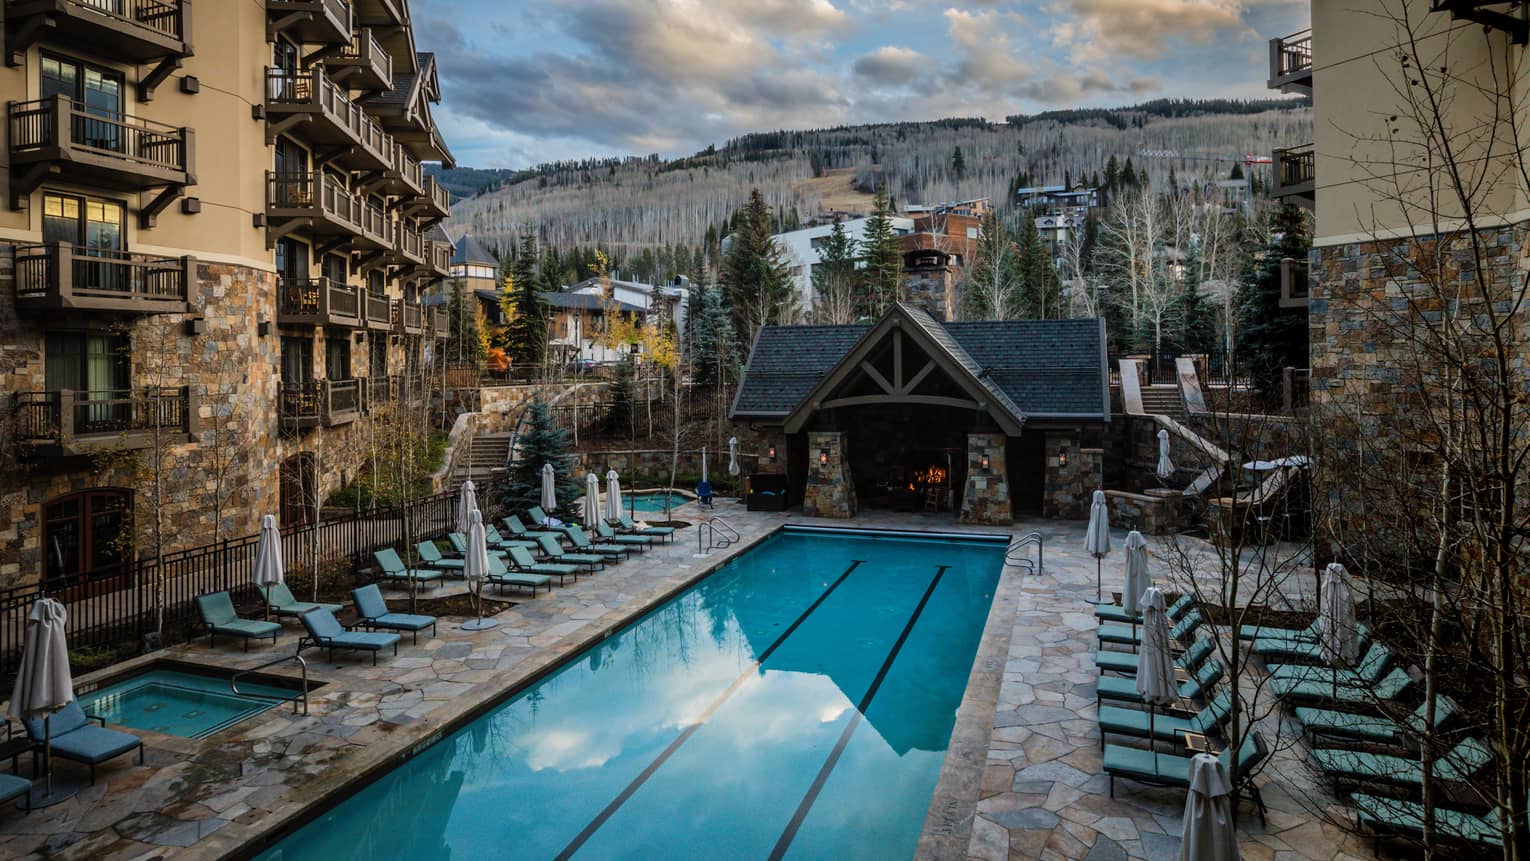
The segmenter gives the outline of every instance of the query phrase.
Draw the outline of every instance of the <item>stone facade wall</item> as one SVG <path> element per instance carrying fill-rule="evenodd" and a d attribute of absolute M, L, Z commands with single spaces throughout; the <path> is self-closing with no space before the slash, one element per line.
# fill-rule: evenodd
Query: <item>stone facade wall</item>
<path fill-rule="evenodd" d="M 963 522 L 993 525 L 1006 525 L 1013 522 L 1013 504 L 1009 486 L 1006 453 L 1008 437 L 1001 433 L 976 433 L 968 435 L 967 456 L 967 474 L 961 505 L 960 518 Z M 989 462 L 986 468 L 983 463 L 985 456 Z"/>
<path fill-rule="evenodd" d="M 1058 519 L 1087 519 L 1093 491 L 1103 487 L 1104 452 L 1098 448 L 1081 448 L 1079 435 L 1064 431 L 1047 432 L 1045 448 L 1046 474 L 1046 486 L 1043 501 L 1043 516 Z M 1066 451 L 1066 464 L 1062 463 L 1062 455 Z"/>
<path fill-rule="evenodd" d="M 12 251 L 0 245 L 0 379 L 5 387 L 0 425 L 0 470 L 14 478 L 0 485 L 0 588 L 37 582 L 42 572 L 43 506 L 60 495 L 96 488 L 133 489 L 138 527 L 134 548 L 140 557 L 154 552 L 146 526 L 153 514 L 152 473 L 156 459 L 161 466 L 166 490 L 161 508 L 166 552 L 256 533 L 261 515 L 279 511 L 281 463 L 296 453 L 320 450 L 320 493 L 327 496 L 355 475 L 367 455 L 369 434 L 365 415 L 352 424 L 283 437 L 277 416 L 282 333 L 313 336 L 315 376 L 323 376 L 325 334 L 351 339 L 352 376 L 367 377 L 368 349 L 350 330 L 295 330 L 275 325 L 276 276 L 270 272 L 232 264 L 199 263 L 189 292 L 191 312 L 138 317 L 86 314 L 16 314 Z M 34 457 L 16 447 L 10 426 L 16 392 L 45 391 L 44 346 L 48 330 L 117 331 L 129 337 L 131 386 L 188 387 L 198 400 L 196 433 L 156 451 L 140 450 L 135 458 L 119 451 L 103 457 Z M 396 343 L 389 337 L 390 369 L 395 374 L 406 368 L 406 350 L 419 348 L 417 337 Z M 202 320 L 202 332 L 188 334 L 188 320 Z"/>
<path fill-rule="evenodd" d="M 954 267 L 904 268 L 902 275 L 904 301 L 925 311 L 939 321 L 951 320 L 951 307 L 954 301 L 958 272 Z"/>
<path fill-rule="evenodd" d="M 1116 528 L 1137 530 L 1147 535 L 1163 535 L 1178 532 L 1184 524 L 1183 497 L 1176 495 L 1139 494 L 1116 490 L 1106 490 L 1106 497 L 1111 526 Z"/>
<path fill-rule="evenodd" d="M 855 516 L 857 508 L 857 498 L 848 462 L 845 456 L 843 434 L 835 432 L 809 432 L 808 437 L 808 468 L 803 509 L 805 515 L 847 519 Z"/>

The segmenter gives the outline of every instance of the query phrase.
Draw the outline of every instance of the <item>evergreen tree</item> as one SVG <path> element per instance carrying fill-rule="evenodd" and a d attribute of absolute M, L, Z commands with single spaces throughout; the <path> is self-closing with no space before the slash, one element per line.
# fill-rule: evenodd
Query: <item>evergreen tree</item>
<path fill-rule="evenodd" d="M 1200 263 L 1199 247 L 1193 246 L 1185 262 L 1180 293 L 1171 312 L 1171 346 L 1178 353 L 1206 353 L 1216 346 L 1216 312 L 1201 293 L 1199 281 Z"/>
<path fill-rule="evenodd" d="M 696 311 L 689 319 L 687 330 L 690 334 L 690 358 L 697 384 L 708 385 L 731 381 L 738 357 L 731 314 L 724 301 L 721 288 L 714 286 L 697 287 Z"/>
<path fill-rule="evenodd" d="M 518 457 L 511 465 L 503 502 L 511 512 L 521 512 L 540 504 L 543 466 L 551 462 L 554 468 L 559 512 L 572 511 L 573 500 L 582 493 L 582 483 L 572 475 L 572 461 L 568 448 L 568 434 L 554 422 L 551 409 L 539 398 L 535 398 L 528 407 L 526 426 L 518 438 L 519 449 Z"/>
<path fill-rule="evenodd" d="M 505 332 L 506 353 L 510 357 L 512 370 L 523 376 L 532 376 L 541 368 L 548 344 L 548 309 L 539 289 L 535 244 L 531 234 L 525 234 L 502 292 L 506 312 L 509 318 Z"/>
<path fill-rule="evenodd" d="M 892 209 L 884 185 L 879 185 L 876 190 L 872 215 L 868 218 L 861 249 L 865 262 L 861 292 L 861 314 L 871 317 L 880 317 L 899 299 L 902 268 L 902 256 L 892 224 Z"/>
<path fill-rule="evenodd" d="M 1252 255 L 1237 297 L 1236 347 L 1238 365 L 1247 372 L 1255 389 L 1268 398 L 1280 391 L 1283 367 L 1306 367 L 1308 351 L 1307 316 L 1304 309 L 1280 308 L 1282 261 L 1289 258 L 1300 264 L 1307 260 L 1310 241 L 1301 210 L 1291 205 L 1281 205 L 1273 215 L 1269 238 L 1261 252 Z"/>
<path fill-rule="evenodd" d="M 1139 181 L 1135 171 L 1130 157 L 1128 157 L 1120 173 L 1119 182 L 1120 189 L 1124 192 L 1128 192 L 1139 188 Z"/>
<path fill-rule="evenodd" d="M 835 324 L 854 322 L 856 314 L 856 282 L 857 278 L 856 265 L 859 254 L 859 244 L 845 230 L 841 222 L 836 222 L 821 247 L 819 263 L 813 268 L 812 279 L 814 295 L 814 316 L 817 322 Z"/>
<path fill-rule="evenodd" d="M 958 182 L 964 179 L 966 166 L 963 151 L 959 145 L 954 148 L 951 160 L 951 170 L 953 175 Z"/>
<path fill-rule="evenodd" d="M 1230 180 L 1237 180 L 1244 179 L 1244 173 L 1242 164 L 1235 162 L 1231 170 L 1229 177 Z"/>
<path fill-rule="evenodd" d="M 606 418 L 606 426 L 609 431 L 632 438 L 635 434 L 635 388 L 633 382 L 634 371 L 631 356 L 627 354 L 616 364 L 613 377 L 608 392 L 612 403 Z"/>
<path fill-rule="evenodd" d="M 478 304 L 476 295 L 469 291 L 463 280 L 454 280 L 451 284 L 447 303 L 448 325 L 448 335 L 445 347 L 445 360 L 451 365 L 481 368 L 486 357 L 486 347 L 484 337 L 479 325 Z"/>
<path fill-rule="evenodd" d="M 1053 260 L 1040 236 L 1033 218 L 1023 218 L 1016 239 L 1018 254 L 1019 301 L 1016 310 L 1022 316 L 1037 319 L 1058 318 L 1061 314 L 1061 286 Z"/>
<path fill-rule="evenodd" d="M 736 317 L 739 336 L 751 342 L 759 328 L 767 324 L 791 322 L 796 306 L 794 291 L 783 253 L 773 237 L 771 214 L 759 189 L 754 188 L 741 215 L 738 226 L 732 235 L 721 269 L 721 278 L 727 299 Z"/>

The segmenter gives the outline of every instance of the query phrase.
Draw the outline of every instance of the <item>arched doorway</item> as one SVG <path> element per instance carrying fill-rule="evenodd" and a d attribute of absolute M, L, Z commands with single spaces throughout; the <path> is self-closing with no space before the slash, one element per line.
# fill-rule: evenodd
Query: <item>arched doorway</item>
<path fill-rule="evenodd" d="M 43 584 L 49 591 L 59 593 L 65 602 L 126 586 L 127 564 L 133 557 L 132 516 L 133 491 L 120 488 L 96 488 L 58 497 L 43 505 Z"/>
<path fill-rule="evenodd" d="M 285 459 L 280 466 L 280 522 L 283 527 L 309 523 L 312 519 L 316 484 L 315 460 L 311 452 L 301 452 Z"/>

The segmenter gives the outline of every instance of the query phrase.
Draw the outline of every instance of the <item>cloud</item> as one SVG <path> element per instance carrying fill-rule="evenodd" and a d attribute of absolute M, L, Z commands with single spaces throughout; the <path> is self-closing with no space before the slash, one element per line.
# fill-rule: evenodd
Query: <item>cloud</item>
<path fill-rule="evenodd" d="M 1156 61 L 1184 42 L 1204 44 L 1221 37 L 1258 38 L 1245 22 L 1246 11 L 1261 2 L 1246 0 L 1057 0 L 1044 8 L 1053 21 L 1054 42 L 1089 62 L 1120 55 Z M 1267 0 L 1261 5 L 1276 5 Z"/>
<path fill-rule="evenodd" d="M 924 55 L 911 49 L 893 46 L 883 46 L 856 59 L 852 67 L 855 74 L 877 85 L 896 86 L 908 84 L 933 66 L 933 61 Z"/>

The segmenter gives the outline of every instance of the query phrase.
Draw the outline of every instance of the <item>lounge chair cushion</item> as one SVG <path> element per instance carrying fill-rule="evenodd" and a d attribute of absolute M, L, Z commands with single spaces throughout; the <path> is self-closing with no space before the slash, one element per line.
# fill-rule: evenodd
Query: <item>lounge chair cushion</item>
<path fill-rule="evenodd" d="M 1349 802 L 1361 823 L 1372 830 L 1421 835 L 1424 827 L 1425 809 L 1423 805 L 1409 800 L 1358 793 L 1350 794 Z M 1501 847 L 1501 835 L 1495 810 L 1481 816 L 1437 806 L 1434 811 L 1436 833 L 1469 843 L 1497 847 Z"/>
<path fill-rule="evenodd" d="M 27 794 L 33 785 L 31 781 L 16 775 L 0 773 L 0 803 L 7 802 Z"/>
<path fill-rule="evenodd" d="M 1407 786 L 1418 786 L 1422 784 L 1422 768 L 1417 758 L 1339 749 L 1318 749 L 1311 752 L 1314 762 L 1326 773 L 1359 781 L 1378 781 Z M 1485 745 L 1473 738 L 1466 738 L 1436 762 L 1435 772 L 1440 779 L 1467 782 L 1493 760 L 1493 754 Z"/>
<path fill-rule="evenodd" d="M 389 646 L 394 646 L 400 639 L 397 634 L 386 633 L 346 631 L 330 612 L 322 610 L 313 610 L 300 617 L 312 638 L 321 646 L 376 651 Z"/>
<path fill-rule="evenodd" d="M 513 548 L 508 551 L 511 561 L 520 572 L 563 577 L 577 575 L 578 567 L 574 565 L 536 562 L 525 548 Z M 491 570 L 495 561 L 491 560 Z"/>
<path fill-rule="evenodd" d="M 1316 680 L 1331 683 L 1336 675 L 1340 685 L 1348 682 L 1367 683 L 1379 681 L 1396 657 L 1382 642 L 1376 640 L 1370 647 L 1355 668 L 1333 668 L 1326 666 L 1287 664 L 1274 665 L 1267 668 L 1272 679 L 1288 678 L 1294 680 Z"/>
<path fill-rule="evenodd" d="M 271 637 L 281 630 L 280 623 L 261 620 L 246 620 L 238 617 L 228 592 L 218 592 L 196 597 L 197 605 L 204 624 L 213 632 L 253 638 Z"/>
<path fill-rule="evenodd" d="M 432 627 L 436 622 L 436 617 L 418 614 L 396 613 L 389 611 L 381 592 L 374 583 L 353 590 L 352 594 L 356 604 L 358 614 L 372 625 L 396 630 L 417 631 Z"/>
<path fill-rule="evenodd" d="M 441 552 L 434 541 L 424 541 L 416 545 L 416 551 L 425 565 L 431 567 L 452 570 L 457 570 L 465 567 L 465 560 L 446 558 Z"/>
<path fill-rule="evenodd" d="M 1406 717 L 1401 724 L 1389 717 L 1361 714 L 1310 707 L 1298 707 L 1294 713 L 1306 731 L 1317 734 L 1385 743 L 1398 743 L 1405 728 L 1421 733 L 1425 725 L 1425 705 L 1421 704 L 1413 713 Z M 1454 714 L 1455 704 L 1449 697 L 1436 696 L 1435 726 L 1444 726 Z"/>
<path fill-rule="evenodd" d="M 29 719 L 23 722 L 31 740 L 41 742 L 48 734 L 53 752 L 68 759 L 91 764 L 101 763 L 141 746 L 142 740 L 134 734 L 104 728 L 91 723 L 76 699 L 53 716 L 46 727 L 43 719 Z"/>
<path fill-rule="evenodd" d="M 651 526 L 640 528 L 625 514 L 617 519 L 622 528 L 640 535 L 661 536 L 672 536 L 676 530 L 672 527 Z"/>
<path fill-rule="evenodd" d="M 1121 605 L 1097 605 L 1094 616 L 1102 621 L 1129 623 L 1134 621 L 1140 624 L 1141 620 L 1141 612 L 1133 614 L 1129 613 Z M 1171 621 L 1177 621 L 1194 606 L 1194 599 L 1190 594 L 1184 594 L 1167 608 L 1167 616 Z"/>
<path fill-rule="evenodd" d="M 1204 697 L 1212 685 L 1222 677 L 1223 669 L 1219 661 L 1209 660 L 1198 670 L 1193 678 L 1179 686 L 1178 692 L 1180 696 L 1193 699 Z M 1111 699 L 1142 703 L 1141 695 L 1136 691 L 1136 679 L 1123 677 L 1101 677 L 1096 684 L 1099 699 Z"/>
<path fill-rule="evenodd" d="M 543 536 L 562 537 L 560 532 L 544 530 L 529 530 L 516 515 L 511 514 L 502 519 L 502 523 L 518 538 L 527 538 L 534 539 Z"/>
<path fill-rule="evenodd" d="M 1147 782 L 1175 786 L 1187 786 L 1191 757 L 1165 753 L 1157 753 L 1128 746 L 1107 744 L 1103 756 L 1103 768 L 1107 774 L 1143 780 Z M 1268 752 L 1257 733 L 1248 737 L 1239 751 L 1239 773 L 1245 775 L 1264 758 L 1268 756 Z M 1222 752 L 1218 757 L 1231 772 L 1231 749 Z"/>
<path fill-rule="evenodd" d="M 1179 741 L 1182 732 L 1205 734 L 1227 722 L 1231 716 L 1231 694 L 1224 692 L 1199 712 L 1191 717 L 1110 706 L 1101 706 L 1098 712 L 1100 732 L 1148 738 L 1150 727 L 1154 738 L 1162 740 Z"/>
<path fill-rule="evenodd" d="M 605 559 L 602 555 L 567 552 L 563 550 L 553 538 L 544 536 L 538 540 L 543 553 L 553 560 L 559 563 L 568 563 L 584 565 L 605 565 Z"/>
<path fill-rule="evenodd" d="M 1109 651 L 1099 651 L 1096 655 L 1096 666 L 1103 671 L 1107 671 L 1135 675 L 1139 666 L 1139 654 L 1131 652 Z M 1215 642 L 1209 638 L 1199 638 L 1186 651 L 1175 660 L 1174 665 L 1193 671 L 1205 661 L 1215 650 Z"/>
<path fill-rule="evenodd" d="M 1379 701 L 1395 699 L 1412 685 L 1412 679 L 1403 669 L 1395 668 L 1376 685 L 1334 683 L 1331 677 L 1327 679 L 1304 679 L 1276 678 L 1268 682 L 1269 689 L 1276 697 L 1323 703 L 1340 703 L 1370 706 Z"/>
<path fill-rule="evenodd" d="M 279 615 L 298 615 L 311 609 L 321 607 L 337 613 L 343 606 L 336 604 L 305 602 L 297 600 L 285 583 L 278 583 L 268 587 L 257 586 L 271 610 Z"/>
<path fill-rule="evenodd" d="M 1239 629 L 1239 637 L 1245 639 L 1288 640 L 1318 642 L 1318 623 L 1315 619 L 1311 624 L 1303 628 L 1284 628 L 1265 625 L 1242 625 Z"/>

